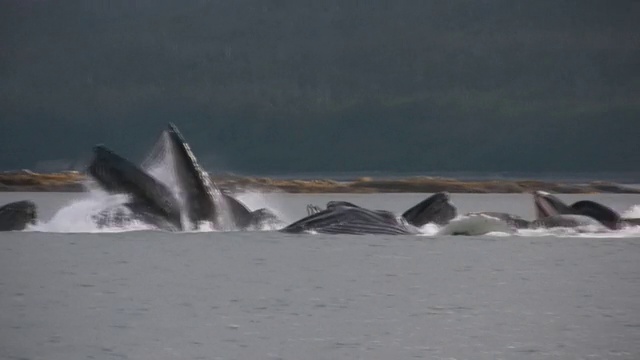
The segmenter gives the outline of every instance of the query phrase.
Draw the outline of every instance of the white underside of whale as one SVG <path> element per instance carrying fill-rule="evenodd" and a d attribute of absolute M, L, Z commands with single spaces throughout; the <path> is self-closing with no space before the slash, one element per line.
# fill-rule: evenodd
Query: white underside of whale
<path fill-rule="evenodd" d="M 483 235 L 489 233 L 505 233 L 510 234 L 515 233 L 515 229 L 506 222 L 497 218 L 482 214 L 474 214 L 472 215 L 468 215 L 454 219 L 448 224 L 441 228 L 436 235 L 463 235 L 474 236 Z"/>

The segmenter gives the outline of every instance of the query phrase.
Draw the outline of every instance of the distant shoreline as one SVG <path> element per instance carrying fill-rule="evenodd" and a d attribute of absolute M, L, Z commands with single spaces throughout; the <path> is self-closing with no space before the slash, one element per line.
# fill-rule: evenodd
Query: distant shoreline
<path fill-rule="evenodd" d="M 235 192 L 247 189 L 266 192 L 309 193 L 431 193 L 441 191 L 447 191 L 453 193 L 525 193 L 540 190 L 556 193 L 633 193 L 640 194 L 640 189 L 605 181 L 594 181 L 579 183 L 558 182 L 537 180 L 507 180 L 503 179 L 493 180 L 472 181 L 438 177 L 410 177 L 389 179 L 369 177 L 363 177 L 348 181 L 341 181 L 330 179 L 287 179 L 228 175 L 212 177 L 212 179 L 221 189 Z M 85 192 L 86 175 L 78 172 L 37 173 L 24 170 L 18 172 L 0 173 L 0 192 Z"/>

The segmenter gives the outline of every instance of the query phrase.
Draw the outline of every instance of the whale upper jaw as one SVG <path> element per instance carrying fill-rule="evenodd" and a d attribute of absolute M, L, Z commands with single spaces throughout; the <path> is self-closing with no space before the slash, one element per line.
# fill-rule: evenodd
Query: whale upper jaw
<path fill-rule="evenodd" d="M 168 229 L 182 230 L 179 202 L 166 186 L 131 162 L 103 145 L 96 145 L 94 149 L 94 157 L 88 168 L 89 175 L 106 191 L 113 194 L 121 193 L 131 195 L 131 200 L 125 205 L 137 214 L 144 215 L 145 218 L 154 219 L 151 223 L 162 228 L 155 219 L 162 219 L 171 225 Z"/>
<path fill-rule="evenodd" d="M 533 194 L 536 217 L 537 219 L 553 216 L 565 214 L 570 214 L 575 213 L 566 204 L 556 197 L 547 192 L 541 191 L 535 191 Z"/>
<path fill-rule="evenodd" d="M 243 229 L 253 226 L 263 221 L 270 221 L 271 217 L 267 216 L 265 212 L 252 212 L 242 203 L 233 197 L 222 192 L 210 178 L 200 165 L 189 145 L 175 124 L 169 123 L 166 131 L 172 147 L 173 159 L 177 173 L 179 186 L 187 198 L 186 210 L 190 221 L 194 225 L 202 221 L 210 221 L 216 228 Z"/>
<path fill-rule="evenodd" d="M 433 223 L 439 225 L 444 225 L 457 216 L 457 210 L 450 200 L 450 196 L 448 192 L 438 192 L 407 210 L 401 216 L 410 224 L 417 227 L 421 227 L 428 223 Z"/>
<path fill-rule="evenodd" d="M 214 228 L 221 230 L 239 230 L 274 223 L 276 215 L 266 209 L 252 211 L 234 197 L 220 191 L 199 164 L 189 145 L 176 126 L 171 123 L 162 133 L 145 161 L 140 167 L 101 144 L 94 146 L 94 157 L 88 169 L 88 173 L 105 190 L 110 193 L 121 193 L 130 195 L 133 200 L 125 205 L 137 216 L 144 215 L 142 220 L 153 225 L 167 221 L 177 230 L 183 230 L 185 226 L 195 229 L 203 222 L 210 222 Z M 168 161 L 172 179 L 168 183 L 147 172 L 158 159 Z"/>

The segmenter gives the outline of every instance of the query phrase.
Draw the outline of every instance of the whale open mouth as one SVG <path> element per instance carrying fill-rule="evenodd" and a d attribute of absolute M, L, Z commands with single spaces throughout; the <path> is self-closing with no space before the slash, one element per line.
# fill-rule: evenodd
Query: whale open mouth
<path fill-rule="evenodd" d="M 567 205 L 559 199 L 552 195 L 546 192 L 542 191 L 535 191 L 533 194 L 536 213 L 536 218 L 543 218 L 556 215 L 572 213 Z"/>
<path fill-rule="evenodd" d="M 181 230 L 182 226 L 180 218 L 180 208 L 177 200 L 166 186 L 128 160 L 122 157 L 103 145 L 96 145 L 94 149 L 94 157 L 88 168 L 89 175 L 99 183 L 102 188 L 111 194 L 128 194 L 133 198 L 125 205 L 136 213 L 142 214 L 149 219 L 161 218 L 169 222 L 172 227 Z"/>
<path fill-rule="evenodd" d="M 434 194 L 406 211 L 402 215 L 403 218 L 411 224 L 417 227 L 421 227 L 428 223 L 432 223 L 442 225 L 449 223 L 450 220 L 456 217 L 457 211 L 450 200 L 450 195 L 446 192 L 440 192 Z"/>

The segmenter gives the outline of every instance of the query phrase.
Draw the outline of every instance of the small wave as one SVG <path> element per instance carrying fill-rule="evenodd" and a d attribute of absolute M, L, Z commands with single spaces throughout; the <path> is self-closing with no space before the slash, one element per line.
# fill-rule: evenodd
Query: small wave
<path fill-rule="evenodd" d="M 522 237 L 543 237 L 547 236 L 554 237 L 570 237 L 593 238 L 615 238 L 640 237 L 640 227 L 634 227 L 617 230 L 603 230 L 602 228 L 588 225 L 574 228 L 561 227 L 551 228 L 527 229 L 519 229 L 515 235 Z"/>

